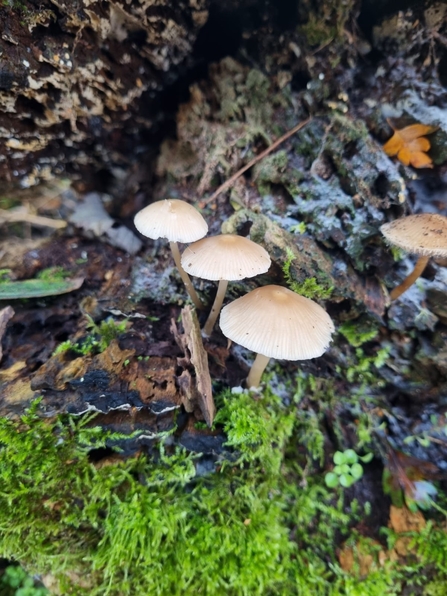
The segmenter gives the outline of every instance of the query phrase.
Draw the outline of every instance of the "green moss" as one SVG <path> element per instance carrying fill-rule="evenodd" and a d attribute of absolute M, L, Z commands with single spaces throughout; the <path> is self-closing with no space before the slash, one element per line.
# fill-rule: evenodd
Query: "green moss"
<path fill-rule="evenodd" d="M 10 281 L 11 277 L 11 273 L 12 273 L 11 269 L 6 268 L 4 269 L 0 269 L 0 283 Z"/>
<path fill-rule="evenodd" d="M 310 6 L 310 10 L 308 9 L 308 22 L 300 27 L 300 33 L 305 36 L 307 42 L 310 46 L 321 45 L 326 45 L 333 41 L 342 39 L 345 34 L 347 21 L 351 18 L 354 4 L 352 0 L 341 2 L 337 0 L 318 0 L 315 2 L 304 2 L 304 5 Z"/>
<path fill-rule="evenodd" d="M 336 36 L 336 28 L 329 26 L 321 20 L 321 16 L 315 14 L 311 14 L 307 23 L 301 26 L 300 29 L 301 34 L 305 36 L 307 43 L 311 46 L 323 45 L 333 41 Z"/>
<path fill-rule="evenodd" d="M 53 282 L 56 281 L 61 281 L 71 276 L 70 272 L 66 271 L 61 267 L 51 267 L 38 272 L 37 278 L 43 281 Z"/>
<path fill-rule="evenodd" d="M 128 324 L 126 320 L 117 323 L 114 319 L 110 318 L 103 321 L 98 325 L 94 321 L 89 315 L 86 315 L 87 319 L 87 329 L 91 329 L 91 333 L 81 340 L 75 343 L 69 340 L 63 342 L 54 350 L 53 355 L 56 355 L 71 350 L 76 353 L 82 355 L 88 355 L 94 353 L 102 353 L 110 344 L 110 343 L 126 330 Z"/>
<path fill-rule="evenodd" d="M 291 290 L 309 299 L 319 299 L 324 300 L 330 297 L 334 289 L 332 286 L 326 287 L 318 283 L 315 277 L 305 279 L 301 284 L 292 279 L 290 272 L 291 265 L 295 257 L 289 249 L 287 252 L 287 259 L 282 267 L 286 283 Z"/>
<path fill-rule="evenodd" d="M 63 594 L 98 596 L 133 596 L 202 594 L 206 596 L 273 596 L 279 594 L 329 596 L 399 594 L 401 568 L 389 565 L 366 578 L 343 572 L 337 564 L 335 546 L 342 535 L 349 536 L 348 526 L 360 516 L 359 508 L 333 496 L 301 446 L 318 434 L 318 417 L 312 420 L 297 404 L 302 400 L 297 392 L 292 407 L 286 408 L 268 388 L 262 398 L 227 393 L 218 398 L 222 403 L 217 423 L 223 425 L 227 435 L 226 450 L 214 475 L 196 476 L 195 456 L 176 448 L 161 435 L 153 457 L 130 458 L 117 464 L 95 467 L 89 462 L 89 450 L 105 446 L 107 438 L 120 438 L 91 425 L 91 420 L 74 420 L 66 415 L 52 422 L 37 418 L 38 402 L 19 423 L 0 418 L 0 555 L 22 561 L 31 572 L 52 573 L 61 583 Z M 418 567 L 419 575 L 436 561 L 444 570 L 445 558 L 438 561 L 445 543 L 439 530 L 430 550 L 422 540 L 424 568 Z M 324 391 L 317 378 L 300 389 Z M 76 584 L 76 576 L 88 583 L 83 589 Z"/>
<path fill-rule="evenodd" d="M 367 316 L 353 321 L 349 321 L 344 323 L 339 326 L 339 331 L 348 341 L 353 347 L 358 347 L 367 342 L 374 339 L 378 333 L 378 328 Z"/>

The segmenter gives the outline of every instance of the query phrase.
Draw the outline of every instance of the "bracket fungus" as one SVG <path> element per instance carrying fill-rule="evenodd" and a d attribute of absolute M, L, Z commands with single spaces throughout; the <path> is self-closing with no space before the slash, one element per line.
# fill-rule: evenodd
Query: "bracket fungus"
<path fill-rule="evenodd" d="M 325 310 L 315 302 L 281 286 L 269 285 L 258 288 L 239 298 L 223 308 L 220 317 L 220 327 L 226 337 L 248 349 L 254 351 L 257 355 L 247 378 L 247 387 L 258 386 L 266 366 L 271 358 L 290 360 L 306 360 L 321 356 L 328 348 L 335 325 Z"/>
<path fill-rule="evenodd" d="M 190 245 L 183 253 L 181 261 L 184 268 L 189 274 L 205 279 L 219 282 L 216 297 L 207 321 L 203 329 L 203 334 L 207 336 L 211 335 L 216 320 L 220 312 L 229 281 L 237 281 L 264 273 L 269 269 L 271 262 L 270 256 L 264 248 L 247 238 L 232 234 L 223 234 L 203 239 Z"/>
<path fill-rule="evenodd" d="M 208 231 L 208 225 L 197 209 L 184 201 L 176 199 L 167 199 L 152 203 L 137 213 L 134 219 L 135 228 L 143 235 L 152 239 L 165 238 L 169 241 L 172 254 L 177 267 L 186 289 L 196 308 L 203 309 L 203 305 L 193 286 L 187 272 L 182 268 L 178 242 L 185 243 L 194 242 L 204 237 Z"/>
<path fill-rule="evenodd" d="M 437 214 L 425 213 L 407 216 L 381 226 L 380 230 L 390 244 L 398 247 L 408 252 L 419 255 L 413 271 L 396 287 L 392 291 L 390 295 L 391 300 L 395 300 L 409 288 L 423 272 L 431 256 L 447 257 L 447 217 Z"/>

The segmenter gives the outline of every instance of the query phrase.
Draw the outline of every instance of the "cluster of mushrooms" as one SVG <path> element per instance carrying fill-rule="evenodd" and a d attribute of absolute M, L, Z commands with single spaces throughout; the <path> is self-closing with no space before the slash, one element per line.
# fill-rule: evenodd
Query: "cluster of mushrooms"
<path fill-rule="evenodd" d="M 418 259 L 413 270 L 390 294 L 391 301 L 397 299 L 410 287 L 423 272 L 428 262 L 431 257 L 447 257 L 447 218 L 439 214 L 426 213 L 407 216 L 381 226 L 381 231 L 390 244 L 413 254 L 418 255 Z"/>
<path fill-rule="evenodd" d="M 305 360 L 321 356 L 328 348 L 334 328 L 333 322 L 324 309 L 315 302 L 277 284 L 259 287 L 221 309 L 229 282 L 252 277 L 267 272 L 271 263 L 269 255 L 265 249 L 247 238 L 232 234 L 223 234 L 205 238 L 208 231 L 208 225 L 198 210 L 184 201 L 176 199 L 167 199 L 152 203 L 136 214 L 134 222 L 140 234 L 152 239 L 166 238 L 169 242 L 174 260 L 188 293 L 197 309 L 201 310 L 205 308 L 194 287 L 188 274 L 204 279 L 219 282 L 215 300 L 202 331 L 205 337 L 210 336 L 220 312 L 219 326 L 222 332 L 227 338 L 257 354 L 246 381 L 247 387 L 257 387 L 270 358 L 289 360 Z M 447 218 L 438 214 L 420 214 L 405 217 L 382 226 L 381 231 L 390 244 L 420 256 L 413 272 L 398 286 L 391 291 L 390 298 L 394 300 L 407 290 L 422 273 L 431 256 L 447 257 Z M 189 245 L 181 256 L 178 246 L 179 242 Z"/>
<path fill-rule="evenodd" d="M 334 328 L 333 322 L 324 309 L 315 302 L 277 284 L 260 287 L 237 299 L 221 309 L 229 281 L 235 281 L 266 273 L 272 263 L 266 249 L 246 238 L 231 233 L 204 238 L 208 231 L 207 223 L 197 209 L 184 201 L 175 199 L 156 201 L 138 212 L 134 220 L 137 230 L 143 235 L 151 239 L 166 238 L 170 243 L 173 258 L 188 292 L 197 309 L 205 309 L 193 286 L 188 274 L 205 279 L 219 282 L 215 300 L 202 332 L 204 336 L 210 336 L 220 312 L 219 326 L 222 332 L 227 338 L 257 354 L 246 381 L 247 387 L 258 387 L 263 373 L 270 359 L 305 360 L 321 356 L 328 348 Z M 193 243 L 180 255 L 178 243 Z"/>

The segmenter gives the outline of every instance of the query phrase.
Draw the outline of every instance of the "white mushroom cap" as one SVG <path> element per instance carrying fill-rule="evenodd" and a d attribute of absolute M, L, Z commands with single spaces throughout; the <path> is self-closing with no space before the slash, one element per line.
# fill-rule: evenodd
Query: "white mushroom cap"
<path fill-rule="evenodd" d="M 426 213 L 424 214 L 410 215 L 382 225 L 380 229 L 382 233 L 391 244 L 396 246 L 411 253 L 426 256 L 432 256 L 447 257 L 447 217 L 437 214 Z"/>
<path fill-rule="evenodd" d="M 224 234 L 203 239 L 190 245 L 184 252 L 181 260 L 182 266 L 189 274 L 204 279 L 216 281 L 221 280 L 235 281 L 265 273 L 269 269 L 271 262 L 269 255 L 264 248 L 247 238 L 232 234 Z"/>
<path fill-rule="evenodd" d="M 143 235 L 151 239 L 166 238 L 171 242 L 179 242 L 186 243 L 193 242 L 205 236 L 208 231 L 208 225 L 200 213 L 196 208 L 182 200 L 172 199 L 168 199 L 152 203 L 137 213 L 134 220 L 135 227 Z"/>
<path fill-rule="evenodd" d="M 224 335 L 233 341 L 254 352 L 272 358 L 291 360 L 305 360 L 321 356 L 328 348 L 334 328 L 333 322 L 325 310 L 316 303 L 286 288 L 274 284 L 258 288 L 239 298 L 223 308 L 220 317 L 220 327 Z"/>

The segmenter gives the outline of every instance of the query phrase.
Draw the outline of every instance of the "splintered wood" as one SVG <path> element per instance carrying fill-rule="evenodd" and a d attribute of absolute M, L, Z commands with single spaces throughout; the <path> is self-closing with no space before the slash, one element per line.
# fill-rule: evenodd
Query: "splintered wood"
<path fill-rule="evenodd" d="M 6 325 L 7 325 L 9 320 L 14 316 L 14 311 L 10 305 L 0 310 L 0 362 L 2 358 L 2 348 L 1 341 L 6 329 Z"/>
<path fill-rule="evenodd" d="M 212 387 L 208 364 L 207 354 L 203 346 L 199 323 L 195 312 L 189 305 L 182 309 L 181 315 L 184 333 L 180 335 L 173 318 L 171 322 L 171 330 L 178 345 L 184 354 L 183 358 L 178 359 L 178 364 L 184 369 L 182 373 L 177 379 L 180 389 L 184 406 L 187 412 L 193 412 L 198 406 L 208 426 L 212 425 L 215 414 L 215 407 L 212 392 Z"/>

